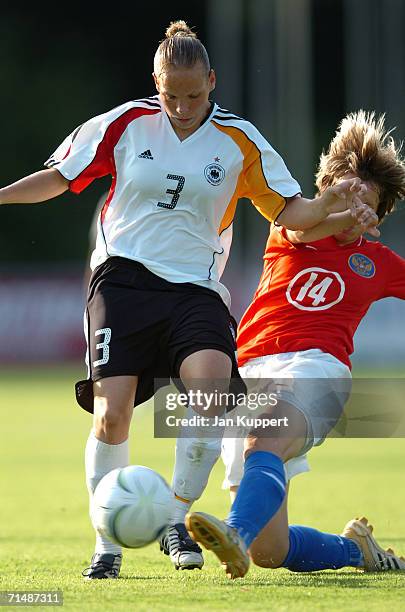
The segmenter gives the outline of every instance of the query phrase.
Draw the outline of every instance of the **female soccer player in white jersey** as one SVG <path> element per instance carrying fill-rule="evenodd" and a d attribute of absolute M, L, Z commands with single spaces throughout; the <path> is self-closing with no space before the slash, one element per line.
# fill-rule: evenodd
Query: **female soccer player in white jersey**
<path fill-rule="evenodd" d="M 268 392 L 271 378 L 280 383 L 277 406 L 264 411 L 263 416 L 288 417 L 289 428 L 272 436 L 259 426 L 245 438 L 245 460 L 243 468 L 243 448 L 238 440 L 224 438 L 224 457 L 229 485 L 238 490 L 228 519 L 224 522 L 203 513 L 188 515 L 186 523 L 194 538 L 216 553 L 231 578 L 244 576 L 249 566 L 248 548 L 254 563 L 265 568 L 286 567 L 293 571 L 311 571 L 349 566 L 362 567 L 367 571 L 405 570 L 405 559 L 396 556 L 392 550 L 384 551 L 373 538 L 372 529 L 365 518 L 349 521 L 341 537 L 298 525 L 288 526 L 286 483 L 289 475 L 305 470 L 305 453 L 315 444 L 321 444 L 339 418 L 350 392 L 350 358 L 355 330 L 373 302 L 385 297 L 405 298 L 405 260 L 379 242 L 366 241 L 362 236 L 363 229 L 342 213 L 307 231 L 293 231 L 277 226 L 270 233 L 264 257 L 264 266 L 258 289 L 239 326 L 237 343 L 240 372 L 246 379 L 254 378 L 256 392 Z M 395 200 L 405 198 L 405 165 L 392 139 L 384 129 L 384 119 L 361 111 L 344 119 L 326 154 L 321 157 L 316 183 L 320 193 L 338 181 L 353 176 L 360 178 L 366 190 L 362 199 L 377 215 L 380 222 L 392 210 Z M 288 468 L 287 479 L 283 463 Z"/>
<path fill-rule="evenodd" d="M 129 102 L 87 121 L 73 131 L 46 162 L 47 169 L 35 173 L 0 190 L 0 204 L 41 202 L 57 196 L 68 190 L 78 194 L 95 179 L 108 175 L 112 177 L 111 187 L 99 218 L 97 239 L 91 262 L 93 273 L 89 286 L 86 316 L 86 331 L 88 343 L 88 378 L 75 386 L 79 404 L 95 416 L 86 448 L 86 476 L 90 497 L 101 478 L 112 469 L 128 464 L 128 436 L 133 407 L 154 394 L 154 379 L 179 378 L 187 390 L 192 390 L 193 379 L 205 379 L 210 391 L 214 380 L 226 381 L 217 385 L 218 390 L 227 390 L 232 375 L 238 376 L 234 354 L 233 321 L 229 311 L 229 293 L 219 281 L 230 249 L 233 220 L 238 199 L 248 197 L 267 220 L 275 220 L 292 230 L 313 227 L 332 213 L 351 207 L 362 192 L 360 181 L 350 180 L 326 190 L 321 197 L 308 201 L 301 197 L 299 184 L 292 178 L 283 161 L 252 124 L 210 102 L 209 97 L 215 86 L 215 77 L 204 46 L 183 21 L 170 25 L 155 54 L 153 75 L 158 95 Z M 96 548 L 87 578 L 117 578 L 121 563 L 121 549 L 97 535 Z M 222 412 L 221 406 L 215 406 L 209 417 Z M 182 490 L 176 491 L 179 497 L 187 497 Z"/>

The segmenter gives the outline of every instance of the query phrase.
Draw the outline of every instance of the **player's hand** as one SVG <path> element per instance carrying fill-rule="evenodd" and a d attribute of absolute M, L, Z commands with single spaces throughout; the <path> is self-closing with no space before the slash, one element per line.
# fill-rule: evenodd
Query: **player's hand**
<path fill-rule="evenodd" d="M 379 220 L 377 215 L 371 207 L 364 203 L 355 195 L 350 210 L 352 218 L 356 221 L 352 229 L 359 232 L 361 234 L 368 233 L 372 236 L 377 238 L 380 236 L 380 232 L 377 227 Z"/>
<path fill-rule="evenodd" d="M 323 206 L 327 214 L 338 212 L 342 212 L 349 209 L 352 210 L 354 206 L 354 201 L 361 198 L 366 192 L 366 188 L 359 178 L 352 178 L 343 180 L 336 184 L 326 189 L 320 198 Z"/>

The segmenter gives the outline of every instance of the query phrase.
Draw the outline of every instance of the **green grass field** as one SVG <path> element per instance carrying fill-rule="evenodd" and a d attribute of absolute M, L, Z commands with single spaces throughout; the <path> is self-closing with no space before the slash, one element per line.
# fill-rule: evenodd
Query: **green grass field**
<path fill-rule="evenodd" d="M 310 574 L 293 574 L 285 570 L 268 570 L 252 568 L 245 579 L 231 582 L 226 579 L 215 557 L 208 553 L 203 571 L 176 572 L 155 544 L 137 551 L 126 551 L 120 581 L 84 582 L 80 574 L 92 555 L 93 535 L 87 515 L 87 494 L 84 481 L 83 451 L 91 423 L 91 417 L 76 406 L 73 395 L 73 382 L 84 373 L 74 368 L 48 368 L 40 370 L 3 371 L 0 376 L 1 433 L 0 590 L 63 590 L 65 608 L 69 610 L 236 610 L 369 610 L 405 610 L 405 574 L 365 574 L 348 569 Z M 364 513 L 374 524 L 376 535 L 383 545 L 405 553 L 405 441 L 401 439 L 377 440 L 343 440 L 333 439 L 310 453 L 312 471 L 296 478 L 292 485 L 290 509 L 291 521 L 338 533 L 349 519 Z M 173 440 L 153 440 L 152 409 L 143 406 L 135 415 L 131 436 L 131 462 L 149 465 L 170 481 L 173 459 Z M 222 465 L 218 463 L 203 497 L 194 507 L 223 516 L 228 512 L 228 494 L 221 489 Z"/>

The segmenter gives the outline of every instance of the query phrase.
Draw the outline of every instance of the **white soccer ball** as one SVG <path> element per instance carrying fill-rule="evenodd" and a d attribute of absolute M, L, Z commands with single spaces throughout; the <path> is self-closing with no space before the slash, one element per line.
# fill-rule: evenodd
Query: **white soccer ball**
<path fill-rule="evenodd" d="M 114 469 L 104 476 L 96 488 L 92 502 L 91 517 L 94 528 L 102 535 L 122 546 L 128 548 L 138 548 L 149 544 L 157 539 L 168 523 L 172 497 L 171 490 L 165 480 L 155 471 L 147 467 L 138 465 L 133 465 L 122 468 Z"/>

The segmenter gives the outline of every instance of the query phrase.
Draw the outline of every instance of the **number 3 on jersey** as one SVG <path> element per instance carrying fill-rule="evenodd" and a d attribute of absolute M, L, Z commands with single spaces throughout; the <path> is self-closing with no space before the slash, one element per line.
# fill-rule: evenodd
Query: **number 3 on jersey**
<path fill-rule="evenodd" d="M 286 292 L 287 299 L 292 305 L 301 310 L 324 310 L 330 308 L 342 300 L 345 292 L 345 284 L 341 276 L 336 272 L 320 268 L 306 268 L 294 276 L 290 282 Z"/>
<path fill-rule="evenodd" d="M 110 352 L 109 344 L 111 340 L 111 334 L 112 336 L 111 328 L 103 328 L 95 331 L 95 337 L 101 336 L 103 337 L 102 342 L 96 344 L 96 350 L 102 349 L 102 356 L 100 359 L 93 361 L 93 368 L 98 366 L 107 364 L 109 360 Z"/>
<path fill-rule="evenodd" d="M 166 191 L 167 194 L 172 195 L 172 200 L 168 203 L 158 201 L 157 206 L 168 209 L 174 209 L 176 206 L 179 199 L 179 195 L 183 188 L 185 183 L 185 177 L 180 175 L 168 174 L 167 178 L 174 181 L 177 181 L 177 186 L 175 189 L 169 188 Z"/>

